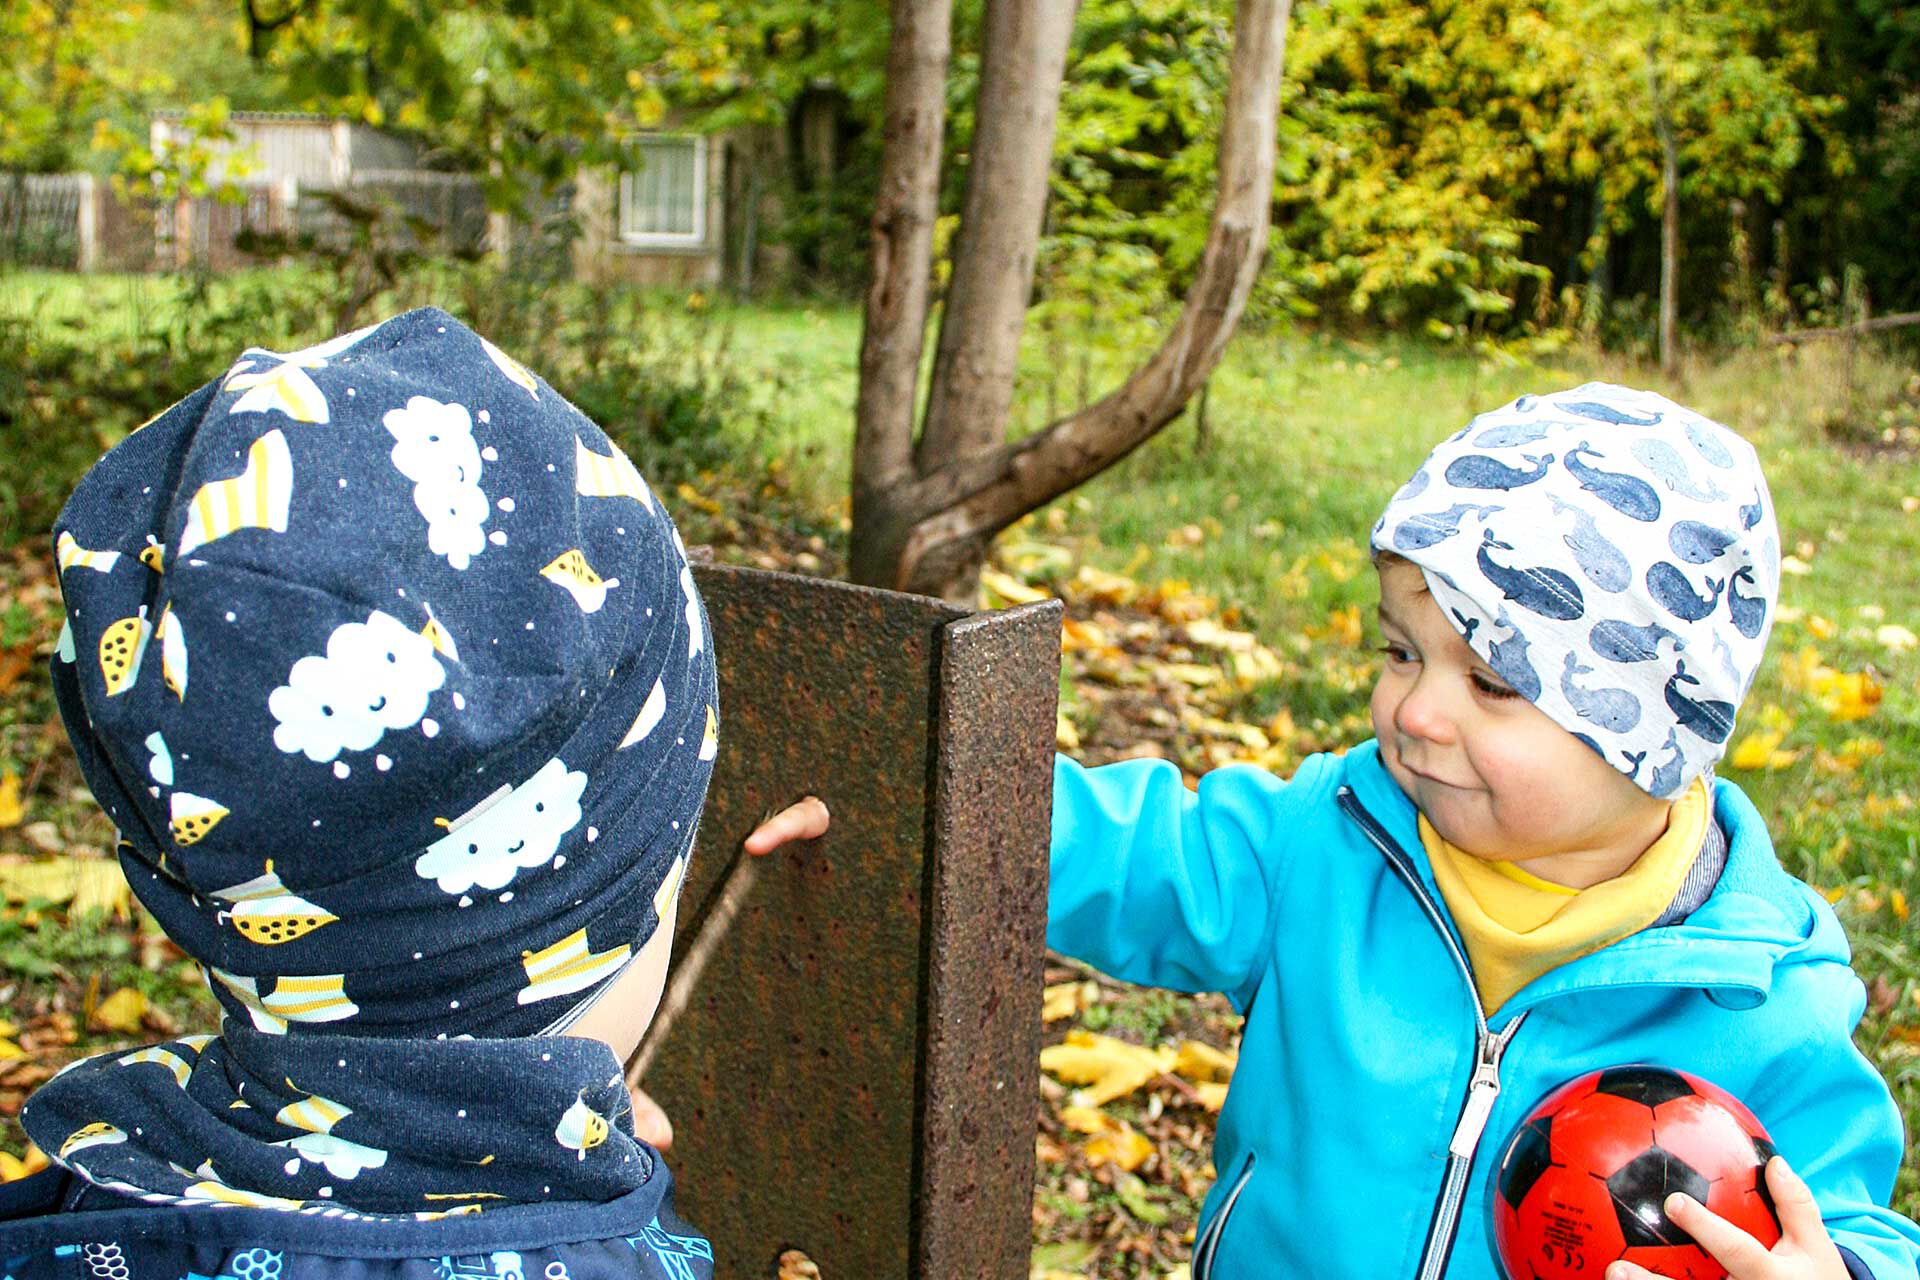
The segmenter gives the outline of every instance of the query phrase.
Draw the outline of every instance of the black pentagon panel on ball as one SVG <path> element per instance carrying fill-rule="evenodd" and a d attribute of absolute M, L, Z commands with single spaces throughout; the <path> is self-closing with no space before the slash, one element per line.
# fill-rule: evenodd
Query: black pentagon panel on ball
<path fill-rule="evenodd" d="M 1514 1138 L 1499 1175 L 1499 1194 L 1516 1211 L 1538 1179 L 1553 1163 L 1550 1147 L 1550 1131 L 1553 1115 L 1544 1115 L 1529 1121 Z"/>
<path fill-rule="evenodd" d="M 1706 1204 L 1711 1182 L 1683 1161 L 1655 1145 L 1641 1153 L 1606 1180 L 1622 1236 L 1628 1248 L 1693 1245 L 1693 1237 L 1667 1219 L 1663 1205 L 1668 1196 L 1677 1192 L 1689 1195 L 1698 1203 Z"/>
<path fill-rule="evenodd" d="M 1688 1096 L 1696 1092 L 1679 1073 L 1664 1068 L 1642 1065 L 1632 1065 L 1604 1070 L 1594 1088 L 1595 1093 L 1614 1095 L 1640 1102 L 1651 1108 L 1673 1099 Z"/>
<path fill-rule="evenodd" d="M 1757 1158 L 1761 1167 L 1754 1174 L 1755 1192 L 1768 1211 L 1777 1221 L 1778 1211 L 1765 1172 L 1766 1166 L 1778 1152 L 1773 1143 L 1766 1136 L 1755 1136 L 1753 1140 Z"/>

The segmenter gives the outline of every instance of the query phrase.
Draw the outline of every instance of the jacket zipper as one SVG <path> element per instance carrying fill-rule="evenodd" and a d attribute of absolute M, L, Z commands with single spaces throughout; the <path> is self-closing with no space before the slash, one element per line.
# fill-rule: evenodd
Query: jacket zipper
<path fill-rule="evenodd" d="M 1528 1015 L 1523 1012 L 1497 1034 L 1488 1028 L 1466 956 L 1403 850 L 1359 802 L 1351 787 L 1343 785 L 1337 791 L 1338 804 L 1361 828 L 1408 887 L 1445 944 L 1469 990 L 1475 1021 L 1475 1066 L 1450 1143 L 1440 1193 L 1436 1201 L 1416 1280 L 1438 1280 L 1444 1271 L 1457 1235 L 1460 1215 L 1473 1160 L 1501 1088 L 1499 1066 L 1506 1047 Z"/>
<path fill-rule="evenodd" d="M 1255 1161 L 1255 1154 L 1249 1151 L 1240 1174 L 1222 1206 L 1220 1213 L 1210 1225 L 1208 1231 L 1195 1246 L 1193 1269 L 1194 1280 L 1205 1280 L 1209 1273 L 1228 1219 L 1251 1176 Z"/>

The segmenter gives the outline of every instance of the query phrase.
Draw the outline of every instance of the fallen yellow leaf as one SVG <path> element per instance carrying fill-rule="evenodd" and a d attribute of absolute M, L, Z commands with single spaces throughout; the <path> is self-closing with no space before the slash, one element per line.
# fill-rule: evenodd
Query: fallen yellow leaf
<path fill-rule="evenodd" d="M 980 585 L 989 603 L 997 602 L 1004 606 L 1014 606 L 1034 603 L 1052 598 L 1048 592 L 1029 586 L 1003 571 L 988 567 L 981 570 Z"/>
<path fill-rule="evenodd" d="M 1838 674 L 1820 690 L 1823 704 L 1835 720 L 1846 722 L 1864 718 L 1872 713 L 1883 698 L 1883 689 L 1867 672 Z"/>
<path fill-rule="evenodd" d="M 1098 1001 L 1098 984 L 1089 980 L 1081 982 L 1068 982 L 1045 987 L 1043 994 L 1043 1022 L 1049 1023 L 1073 1016 Z"/>
<path fill-rule="evenodd" d="M 1218 1114 L 1224 1104 L 1228 1090 L 1228 1084 L 1216 1082 L 1205 1082 L 1194 1085 L 1201 1104 L 1207 1111 Z"/>
<path fill-rule="evenodd" d="M 46 1168 L 50 1161 L 34 1144 L 29 1143 L 24 1158 L 16 1157 L 8 1153 L 0 1152 L 0 1182 L 9 1182 L 23 1179 Z"/>
<path fill-rule="evenodd" d="M 1731 767 L 1746 770 L 1768 769 L 1775 770 L 1786 767 L 1799 758 L 1800 752 L 1779 750 L 1779 745 L 1786 735 L 1781 730 L 1753 732 L 1744 737 L 1731 754 L 1729 761 Z"/>
<path fill-rule="evenodd" d="M 0 1060 L 15 1060 L 26 1056 L 25 1051 L 10 1038 L 0 1036 Z"/>
<path fill-rule="evenodd" d="M 1205 1043 L 1193 1040 L 1184 1040 L 1179 1047 L 1173 1068 L 1175 1073 L 1193 1082 L 1225 1081 L 1231 1077 L 1236 1064 L 1236 1057 Z"/>
<path fill-rule="evenodd" d="M 1101 1134 L 1090 1138 L 1085 1145 L 1084 1152 L 1089 1164 L 1096 1167 L 1103 1164 L 1113 1164 L 1128 1172 L 1136 1170 L 1154 1151 L 1152 1144 L 1142 1135 L 1122 1122 L 1119 1132 Z"/>
<path fill-rule="evenodd" d="M 1836 624 L 1822 615 L 1812 614 L 1805 619 L 1805 626 L 1819 639 L 1831 639 L 1839 632 Z"/>
<path fill-rule="evenodd" d="M 24 819 L 25 813 L 20 794 L 20 778 L 14 770 L 8 769 L 0 778 L 0 827 L 15 827 Z"/>
<path fill-rule="evenodd" d="M 1070 1105 L 1061 1109 L 1058 1114 L 1061 1123 L 1074 1132 L 1091 1135 L 1117 1131 L 1122 1122 L 1097 1107 L 1084 1105 Z"/>
<path fill-rule="evenodd" d="M 1101 570 L 1090 565 L 1082 565 L 1074 577 L 1077 596 L 1098 604 L 1121 605 L 1130 604 L 1140 595 L 1140 584 L 1131 577 Z"/>
<path fill-rule="evenodd" d="M 74 915 L 97 909 L 108 911 L 121 922 L 130 918 L 131 892 L 118 862 L 110 858 L 59 857 L 45 860 L 0 859 L 0 896 L 16 904 L 37 900 L 58 904 L 67 903 Z"/>
<path fill-rule="evenodd" d="M 132 1034 L 138 1031 L 147 1011 L 146 997 L 136 989 L 124 987 L 115 991 L 104 999 L 94 1008 L 88 1019 L 88 1026 L 95 1030 Z"/>
<path fill-rule="evenodd" d="M 1056 709 L 1056 748 L 1063 751 L 1074 751 L 1080 747 L 1081 741 L 1077 728 L 1063 710 Z"/>
<path fill-rule="evenodd" d="M 1909 909 L 1906 896 L 1903 890 L 1896 888 L 1890 891 L 1889 900 L 1890 907 L 1898 919 L 1904 921 L 1908 919 Z"/>
<path fill-rule="evenodd" d="M 1151 1049 L 1081 1030 L 1070 1031 L 1065 1042 L 1041 1050 L 1041 1067 L 1066 1083 L 1090 1086 L 1075 1096 L 1076 1103 L 1097 1106 L 1132 1092 L 1172 1067 L 1176 1054 L 1170 1049 Z"/>

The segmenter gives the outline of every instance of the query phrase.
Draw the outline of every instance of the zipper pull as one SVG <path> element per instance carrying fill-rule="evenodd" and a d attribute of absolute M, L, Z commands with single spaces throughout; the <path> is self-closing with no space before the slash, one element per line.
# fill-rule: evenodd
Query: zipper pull
<path fill-rule="evenodd" d="M 1469 1087 L 1467 1098 L 1449 1146 L 1449 1155 L 1458 1158 L 1468 1158 L 1473 1154 L 1483 1133 L 1501 1089 L 1497 1059 L 1490 1061 L 1483 1061 L 1477 1066 Z"/>

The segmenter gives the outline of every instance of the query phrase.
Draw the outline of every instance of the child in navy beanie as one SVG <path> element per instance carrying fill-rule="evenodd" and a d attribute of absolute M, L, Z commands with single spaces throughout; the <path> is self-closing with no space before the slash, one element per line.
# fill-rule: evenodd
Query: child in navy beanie
<path fill-rule="evenodd" d="M 702 606 L 674 525 L 626 456 L 550 386 L 445 313 L 427 308 L 289 355 L 258 349 L 112 450 L 84 477 L 55 527 L 67 621 L 53 665 L 55 691 L 84 773 L 120 831 L 119 858 L 134 890 L 173 940 L 203 965 L 223 1013 L 221 1031 L 76 1063 L 30 1099 L 21 1121 L 54 1166 L 0 1194 L 0 1238 L 16 1280 L 67 1270 L 65 1243 L 84 1236 L 89 1276 L 281 1276 L 287 1268 L 406 1271 L 439 1256 L 439 1276 L 711 1275 L 711 1249 L 672 1214 L 670 1178 L 655 1151 L 633 1137 L 621 1062 L 607 1042 L 562 1033 L 616 982 L 650 1009 L 717 746 L 715 675 Z"/>

